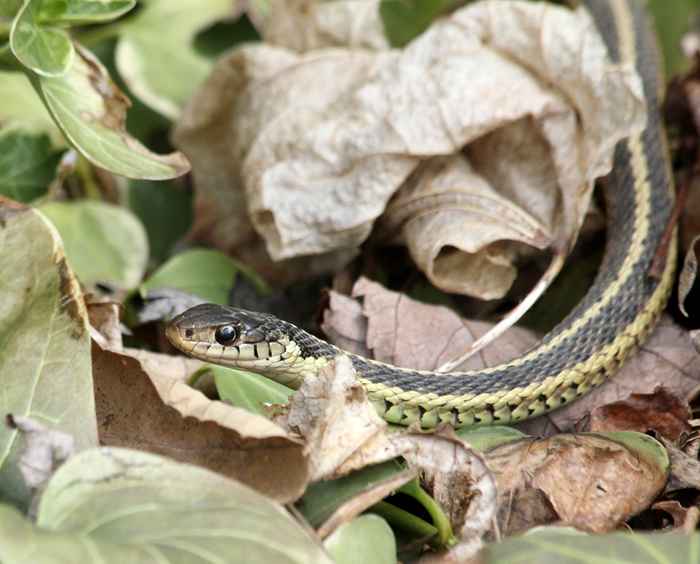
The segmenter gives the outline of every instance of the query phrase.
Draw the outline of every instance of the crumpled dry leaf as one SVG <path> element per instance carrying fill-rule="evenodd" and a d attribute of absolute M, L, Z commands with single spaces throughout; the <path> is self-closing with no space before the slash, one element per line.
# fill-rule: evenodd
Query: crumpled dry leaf
<path fill-rule="evenodd" d="M 330 292 L 329 308 L 324 313 L 322 328 L 334 344 L 361 354 L 371 351 L 371 357 L 394 365 L 419 369 L 432 370 L 461 355 L 473 342 L 490 329 L 491 323 L 464 320 L 448 307 L 424 304 L 397 292 L 389 291 L 379 284 L 365 278 L 360 278 L 353 287 L 353 296 L 362 300 L 362 304 L 334 292 Z M 539 340 L 527 330 L 515 327 L 508 330 L 506 335 L 460 365 L 461 370 L 477 369 L 508 361 L 529 349 Z"/>
<path fill-rule="evenodd" d="M 615 141 L 642 127 L 644 115 L 640 83 L 632 69 L 608 64 L 606 51 L 586 11 L 524 2 L 483 2 L 470 5 L 441 20 L 402 50 L 323 49 L 300 54 L 267 45 L 244 46 L 222 59 L 185 112 L 174 139 L 192 159 L 197 189 L 199 234 L 224 249 L 250 255 L 257 271 L 270 269 L 270 261 L 321 253 L 324 261 L 315 260 L 314 269 L 345 260 L 367 236 L 390 199 L 410 176 L 411 181 L 392 203 L 389 224 L 433 282 L 441 288 L 493 297 L 505 293 L 514 274 L 511 261 L 524 245 L 567 249 L 577 232 L 588 205 L 594 178 L 608 172 Z M 420 164 L 434 170 L 433 156 L 446 164 L 446 174 L 421 174 Z M 269 257 L 261 253 L 256 232 L 263 236 Z M 478 272 L 463 273 L 466 263 L 479 264 Z M 509 218 L 495 229 L 493 216 Z"/>
<path fill-rule="evenodd" d="M 700 508 L 693 506 L 687 508 L 681 505 L 678 501 L 672 500 L 666 500 L 655 503 L 651 509 L 668 513 L 672 518 L 674 528 L 687 534 L 692 533 L 697 527 L 700 516 Z"/>
<path fill-rule="evenodd" d="M 319 2 L 315 0 L 277 0 L 272 2 L 268 17 L 262 22 L 260 31 L 265 42 L 302 53 L 316 49 L 330 47 L 339 47 L 381 50 L 389 47 L 380 15 L 377 2 L 372 1 L 358 2 L 354 0 L 337 0 L 333 3 Z"/>
<path fill-rule="evenodd" d="M 496 493 L 493 480 L 480 454 L 473 450 L 449 429 L 435 433 L 389 432 L 387 423 L 380 418 L 368 400 L 364 389 L 357 380 L 350 359 L 345 356 L 339 356 L 320 372 L 317 378 L 306 378 L 295 396 L 291 399 L 288 412 L 278 417 L 277 421 L 291 432 L 299 432 L 305 439 L 312 480 L 339 477 L 359 468 L 401 456 L 405 458 L 410 468 L 418 469 L 426 480 L 433 495 L 449 516 L 453 527 L 464 542 L 480 538 L 489 527 L 496 508 Z"/>
<path fill-rule="evenodd" d="M 536 525 L 546 524 L 558 520 L 584 530 L 599 532 L 614 530 L 622 521 L 646 508 L 663 488 L 667 477 L 665 473 L 644 458 L 617 442 L 598 435 L 559 435 L 546 439 L 526 439 L 505 444 L 485 453 L 487 464 L 496 477 L 499 500 L 499 523 L 502 534 L 513 534 Z"/>
<path fill-rule="evenodd" d="M 213 401 L 168 374 L 169 370 L 177 375 L 186 359 L 174 357 L 171 368 L 163 368 L 163 359 L 168 355 L 157 355 L 144 351 L 122 354 L 105 350 L 93 343 L 93 372 L 100 443 L 111 446 L 123 446 L 165 455 L 179 461 L 200 465 L 238 480 L 278 501 L 287 502 L 297 498 L 304 490 L 308 481 L 306 460 L 302 445 L 282 429 L 267 419 L 219 401 Z"/>
<path fill-rule="evenodd" d="M 670 492 L 687 488 L 692 488 L 700 490 L 700 462 L 697 457 L 691 456 L 686 453 L 670 441 L 669 441 L 660 436 L 660 440 L 666 449 L 670 458 L 671 464 L 670 477 L 666 488 L 666 492 Z"/>
<path fill-rule="evenodd" d="M 696 244 L 700 239 L 700 235 L 696 235 L 690 243 L 684 259 L 682 268 L 679 275 L 678 288 L 678 302 L 680 311 L 688 318 L 690 313 L 687 312 L 685 303 L 688 296 L 696 281 L 698 266 L 698 261 L 696 253 Z"/>
<path fill-rule="evenodd" d="M 683 401 L 660 386 L 651 394 L 631 394 L 627 399 L 603 405 L 592 410 L 587 430 L 598 432 L 623 430 L 636 431 L 644 433 L 651 430 L 672 441 L 676 441 L 680 438 L 681 434 L 690 432 L 692 428 L 689 422 L 691 414 L 687 401 Z"/>
<path fill-rule="evenodd" d="M 40 488 L 46 483 L 58 466 L 70 457 L 75 452 L 75 440 L 70 434 L 49 428 L 30 417 L 7 414 L 6 423 L 10 428 L 17 429 L 21 433 L 24 446 L 18 463 L 20 471 L 28 487 L 35 490 Z"/>
<path fill-rule="evenodd" d="M 645 394 L 653 393 L 660 381 L 668 392 L 685 400 L 700 384 L 700 354 L 693 343 L 687 331 L 674 323 L 669 317 L 663 317 L 645 344 L 627 359 L 623 365 L 606 384 L 595 389 L 573 402 L 557 410 L 540 417 L 517 424 L 517 428 L 529 435 L 550 435 L 563 429 L 568 429 L 586 417 L 597 407 L 628 398 L 632 393 Z"/>

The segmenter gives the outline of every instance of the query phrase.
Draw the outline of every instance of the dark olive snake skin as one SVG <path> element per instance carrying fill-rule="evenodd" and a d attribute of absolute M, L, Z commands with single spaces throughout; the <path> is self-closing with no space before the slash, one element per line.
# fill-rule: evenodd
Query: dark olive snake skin
<path fill-rule="evenodd" d="M 674 200 L 665 136 L 658 111 L 662 87 L 655 39 L 640 0 L 587 0 L 583 3 L 588 7 L 614 61 L 632 61 L 641 77 L 648 104 L 647 126 L 643 133 L 618 144 L 605 192 L 608 223 L 606 252 L 595 282 L 579 305 L 528 353 L 508 363 L 481 370 L 443 374 L 395 367 L 348 353 L 363 385 L 380 413 L 391 422 L 406 424 L 417 422 L 428 428 L 443 422 L 456 426 L 513 422 L 541 414 L 566 403 L 605 381 L 646 337 L 664 308 L 672 285 L 675 262 L 675 232 L 671 238 L 663 274 L 658 280 L 648 274 L 670 221 Z M 217 357 L 201 351 L 183 336 L 186 327 L 195 327 L 195 335 L 229 323 L 245 328 L 245 341 L 255 343 L 256 339 L 296 343 L 294 358 L 307 360 L 294 374 L 304 376 L 344 351 L 270 315 L 205 304 L 182 314 L 171 323 L 167 333 L 174 345 L 197 358 L 244 367 L 296 385 L 300 379 L 280 377 L 284 370 L 277 365 L 274 370 L 256 359 L 255 364 L 227 361 L 223 352 Z"/>

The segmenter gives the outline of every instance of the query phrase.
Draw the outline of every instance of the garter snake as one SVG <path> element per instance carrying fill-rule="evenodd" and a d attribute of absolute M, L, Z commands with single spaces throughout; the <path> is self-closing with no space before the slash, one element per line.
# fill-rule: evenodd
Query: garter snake
<path fill-rule="evenodd" d="M 419 422 L 425 428 L 444 422 L 456 426 L 514 422 L 555 409 L 605 381 L 650 332 L 666 304 L 673 281 L 676 237 L 673 233 L 661 276 L 653 278 L 648 273 L 664 237 L 674 204 L 672 182 L 664 130 L 659 116 L 659 100 L 662 89 L 655 39 L 639 0 L 584 0 L 613 60 L 635 66 L 641 78 L 648 109 L 646 129 L 618 143 L 605 192 L 608 223 L 606 253 L 596 279 L 579 305 L 529 352 L 507 363 L 485 369 L 448 374 L 400 368 L 348 353 L 369 398 L 387 421 L 404 424 Z M 293 387 L 344 351 L 274 316 L 205 303 L 181 314 L 168 325 L 165 333 L 175 346 L 195 358 L 258 372 Z"/>

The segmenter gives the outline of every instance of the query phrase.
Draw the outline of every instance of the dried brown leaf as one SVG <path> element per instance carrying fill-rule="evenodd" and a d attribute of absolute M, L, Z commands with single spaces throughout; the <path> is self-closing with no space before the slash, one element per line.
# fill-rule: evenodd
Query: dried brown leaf
<path fill-rule="evenodd" d="M 325 49 L 298 54 L 268 45 L 244 46 L 222 59 L 187 109 L 174 137 L 193 162 L 198 204 L 197 233 L 227 250 L 251 257 L 258 272 L 276 271 L 269 261 L 314 254 L 318 257 L 299 259 L 288 267 L 287 278 L 312 273 L 348 260 L 367 236 L 391 197 L 418 167 L 443 156 L 454 173 L 436 181 L 426 174 L 422 197 L 395 205 L 400 217 L 391 219 L 416 260 L 438 286 L 492 296 L 504 293 L 513 277 L 512 259 L 527 245 L 569 248 L 586 212 L 594 179 L 610 170 L 612 150 L 617 140 L 642 127 L 644 113 L 639 80 L 630 68 L 612 65 L 587 13 L 541 4 L 500 2 L 472 4 L 440 20 L 403 50 Z M 308 16 L 312 20 L 322 12 L 336 34 L 323 45 L 346 40 L 354 44 L 357 18 L 347 17 L 347 10 L 366 10 L 365 3 L 338 2 L 315 7 Z M 463 273 L 464 262 L 482 266 Z M 258 233 L 263 236 L 268 254 L 262 253 Z M 468 163 L 460 151 L 467 145 Z"/>
<path fill-rule="evenodd" d="M 431 370 L 459 356 L 476 340 L 492 326 L 488 323 L 464 320 L 447 307 L 424 304 L 399 293 L 387 290 L 379 284 L 361 277 L 353 287 L 353 296 L 362 300 L 361 316 L 357 303 L 332 292 L 328 310 L 324 312 L 324 332 L 339 346 L 356 343 L 355 350 L 369 349 L 375 359 L 399 366 Z M 525 352 L 537 342 L 537 338 L 526 330 L 512 327 L 503 338 L 482 350 L 479 355 L 469 359 L 458 368 L 466 370 L 477 369 L 507 361 Z"/>
<path fill-rule="evenodd" d="M 678 301 L 680 311 L 687 317 L 689 317 L 685 303 L 687 297 L 694 285 L 697 276 L 698 262 L 696 251 L 696 244 L 700 239 L 700 235 L 696 235 L 692 240 L 687 250 L 679 277 L 678 286 Z"/>
<path fill-rule="evenodd" d="M 687 331 L 677 325 L 668 317 L 664 317 L 645 344 L 628 358 L 611 380 L 572 403 L 547 415 L 518 424 L 517 427 L 525 433 L 533 435 L 549 435 L 563 429 L 568 429 L 585 418 L 597 407 L 623 400 L 635 393 L 652 393 L 661 381 L 669 393 L 684 399 L 700 385 L 700 356 Z"/>
<path fill-rule="evenodd" d="M 700 516 L 700 510 L 695 506 L 688 508 L 681 505 L 678 501 L 672 500 L 666 500 L 655 503 L 651 508 L 655 510 L 664 512 L 671 516 L 673 523 L 673 527 L 682 531 L 688 534 L 694 531 L 697 527 Z"/>
<path fill-rule="evenodd" d="M 595 432 L 629 430 L 643 433 L 652 430 L 670 440 L 677 441 L 682 434 L 692 430 L 689 420 L 691 416 L 690 409 L 687 402 L 670 393 L 664 387 L 657 387 L 652 394 L 631 394 L 628 399 L 608 404 L 595 408 L 591 413 L 588 430 Z"/>
<path fill-rule="evenodd" d="M 559 435 L 545 439 L 529 439 L 508 443 L 486 453 L 486 461 L 496 477 L 499 497 L 499 522 L 501 530 L 509 534 L 516 532 L 514 525 L 520 530 L 549 522 L 555 519 L 584 530 L 599 532 L 614 530 L 621 522 L 649 506 L 664 486 L 667 476 L 659 468 L 617 442 L 596 435 Z M 510 509 L 513 505 L 518 507 L 517 523 L 510 523 Z M 542 493 L 535 494 L 533 489 Z"/>
<path fill-rule="evenodd" d="M 660 440 L 666 449 L 669 455 L 671 464 L 670 477 L 666 489 L 667 492 L 687 488 L 692 488 L 700 490 L 700 461 L 695 457 L 691 457 L 671 442 L 661 437 Z"/>
<path fill-rule="evenodd" d="M 295 499 L 303 492 L 308 481 L 307 465 L 302 445 L 269 420 L 218 401 L 212 401 L 180 381 L 164 375 L 158 368 L 164 355 L 153 357 L 146 365 L 131 356 L 105 350 L 93 343 L 93 372 L 100 441 L 106 445 L 128 447 L 165 455 L 179 461 L 197 464 L 236 479 L 277 500 L 285 502 Z M 141 350 L 140 359 L 149 355 Z"/>

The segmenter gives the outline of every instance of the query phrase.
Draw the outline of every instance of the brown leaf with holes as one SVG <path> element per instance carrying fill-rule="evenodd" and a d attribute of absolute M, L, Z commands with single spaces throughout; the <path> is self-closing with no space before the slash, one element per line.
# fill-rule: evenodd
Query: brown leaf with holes
<path fill-rule="evenodd" d="M 179 380 L 168 376 L 160 368 L 164 355 L 153 355 L 140 350 L 140 360 L 128 355 L 104 350 L 93 342 L 93 373 L 100 442 L 105 445 L 129 447 L 168 456 L 176 460 L 199 465 L 236 479 L 276 500 L 287 502 L 297 498 L 307 486 L 308 469 L 302 445 L 271 421 L 219 401 L 212 401 Z"/>
<path fill-rule="evenodd" d="M 533 435 L 550 435 L 564 429 L 572 428 L 575 424 L 584 421 L 595 408 L 611 403 L 627 399 L 632 393 L 651 394 L 662 381 L 666 390 L 679 398 L 686 399 L 700 384 L 700 354 L 693 343 L 687 331 L 677 325 L 668 317 L 663 317 L 651 336 L 641 348 L 632 354 L 610 380 L 569 405 L 541 417 L 520 423 L 516 426 L 523 432 Z"/>
<path fill-rule="evenodd" d="M 655 503 L 652 507 L 653 510 L 660 511 L 668 514 L 671 518 L 673 522 L 673 528 L 688 534 L 694 531 L 697 527 L 700 516 L 700 510 L 694 506 L 687 508 L 683 506 L 676 500 L 666 500 Z"/>
<path fill-rule="evenodd" d="M 560 521 L 580 529 L 595 532 L 611 531 L 629 517 L 648 507 L 665 485 L 667 476 L 657 465 L 615 441 L 596 435 L 562 435 L 543 439 L 526 439 L 509 443 L 495 448 L 486 453 L 487 464 L 496 477 L 499 499 L 499 523 L 502 534 L 512 534 L 539 525 Z"/>
<path fill-rule="evenodd" d="M 365 278 L 360 278 L 353 287 L 353 296 L 362 300 L 361 310 L 358 304 L 332 292 L 329 307 L 324 313 L 322 328 L 335 344 L 343 346 L 349 342 L 356 350 L 369 349 L 375 359 L 403 367 L 431 370 L 460 355 L 477 339 L 491 327 L 489 323 L 465 320 L 446 307 L 426 304 L 389 290 L 377 283 Z M 529 349 L 538 341 L 537 337 L 522 328 L 511 328 L 501 339 L 485 348 L 462 364 L 460 370 L 477 369 L 507 361 Z"/>
<path fill-rule="evenodd" d="M 604 405 L 596 408 L 591 414 L 588 430 L 595 432 L 625 430 L 644 432 L 652 430 L 672 441 L 677 441 L 682 433 L 691 431 L 691 427 L 688 421 L 692 415 L 687 403 L 669 392 L 664 387 L 657 387 L 652 394 L 631 394 L 628 399 Z"/>

